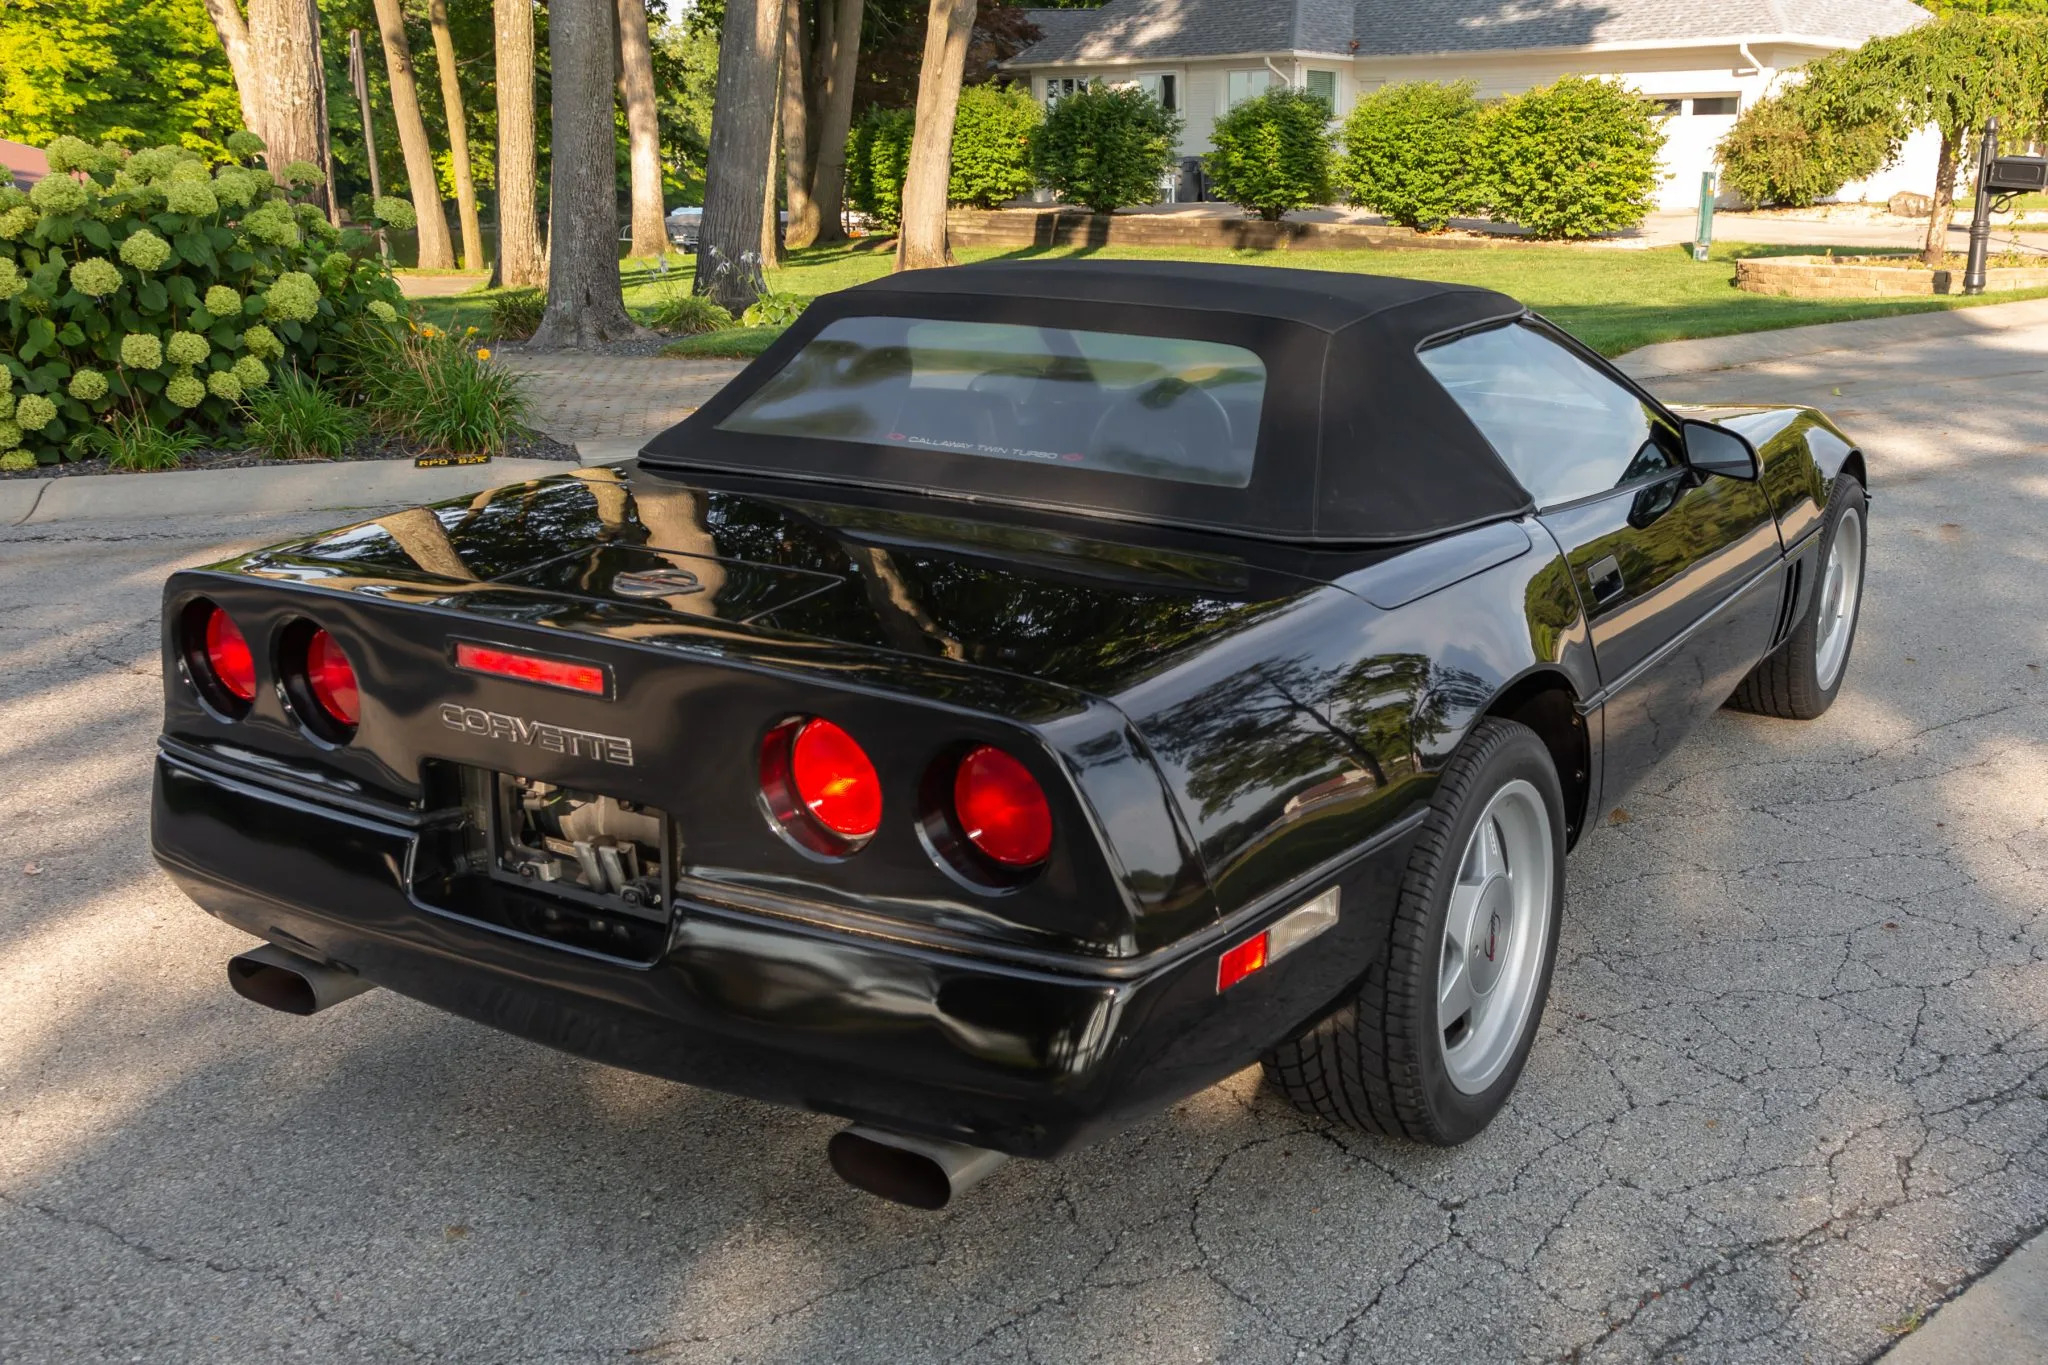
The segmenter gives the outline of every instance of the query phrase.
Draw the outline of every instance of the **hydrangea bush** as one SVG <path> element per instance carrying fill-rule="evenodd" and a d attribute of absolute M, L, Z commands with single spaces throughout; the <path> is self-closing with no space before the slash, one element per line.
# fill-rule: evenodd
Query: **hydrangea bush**
<path fill-rule="evenodd" d="M 45 149 L 52 172 L 26 193 L 0 179 L 0 468 L 84 457 L 93 432 L 117 415 L 144 417 L 165 428 L 211 440 L 240 425 L 243 398 L 269 384 L 273 367 L 283 362 L 317 379 L 338 375 L 363 331 L 391 327 L 402 299 L 369 234 L 335 230 L 303 193 L 322 178 L 311 164 L 293 162 L 280 172 L 285 185 L 250 164 L 263 147 L 252 134 L 236 133 L 226 143 L 237 160 L 215 167 L 189 149 L 165 146 L 134 152 L 60 136 Z"/>

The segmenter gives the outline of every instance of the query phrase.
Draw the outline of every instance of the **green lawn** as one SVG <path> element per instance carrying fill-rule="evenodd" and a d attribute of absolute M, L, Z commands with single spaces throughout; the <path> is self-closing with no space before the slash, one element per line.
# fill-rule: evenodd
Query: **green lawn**
<path fill-rule="evenodd" d="M 1680 247 L 1637 250 L 1537 245 L 1465 250 L 1412 249 L 1270 252 L 1128 247 L 981 249 L 960 251 L 962 261 L 997 259 L 1208 259 L 1261 265 L 1393 275 L 1491 287 L 1512 295 L 1551 318 L 1610 356 L 1655 342 L 1774 329 L 1807 324 L 1923 311 L 2048 295 L 2048 290 L 1994 295 L 1979 299 L 1795 300 L 1751 294 L 1733 288 L 1736 261 L 1744 256 L 1821 253 L 1824 247 L 1717 245 L 1709 262 L 1697 263 Z M 785 268 L 769 272 L 770 287 L 809 297 L 887 274 L 892 260 L 891 242 L 870 240 L 794 252 Z M 691 258 L 676 257 L 665 279 L 644 261 L 625 262 L 623 280 L 628 308 L 644 315 L 667 289 L 688 287 Z M 444 326 L 488 328 L 489 290 L 415 302 L 422 317 Z M 773 334 L 756 330 L 689 339 L 675 349 L 682 354 L 755 354 Z"/>

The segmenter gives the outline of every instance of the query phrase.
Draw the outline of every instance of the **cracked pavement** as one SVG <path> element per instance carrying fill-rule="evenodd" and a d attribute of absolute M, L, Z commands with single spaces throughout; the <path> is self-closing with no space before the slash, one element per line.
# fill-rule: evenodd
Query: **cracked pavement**
<path fill-rule="evenodd" d="M 1828 405 L 1866 445 L 1876 485 L 1865 619 L 1843 698 L 1806 726 L 1720 712 L 1588 836 L 1572 860 L 1560 964 L 1541 1036 L 1517 1096 L 1489 1132 L 1455 1152 L 1411 1148 L 1324 1127 L 1295 1113 L 1249 1070 L 1106 1142 L 1051 1165 L 1013 1163 L 943 1216 L 902 1211 L 838 1186 L 822 1155 L 835 1122 L 600 1068 L 374 992 L 309 1021 L 264 1012 L 228 992 L 221 963 L 249 941 L 194 909 L 153 869 L 146 851 L 147 781 L 159 700 L 155 604 L 163 573 L 333 520 L 105 522 L 0 533 L 0 1361 L 657 1361 L 1860 1361 L 2048 1221 L 2048 618 L 2041 605 L 2048 506 L 2048 327 L 1779 361 L 1659 382 L 1674 399 L 1791 398 Z"/>

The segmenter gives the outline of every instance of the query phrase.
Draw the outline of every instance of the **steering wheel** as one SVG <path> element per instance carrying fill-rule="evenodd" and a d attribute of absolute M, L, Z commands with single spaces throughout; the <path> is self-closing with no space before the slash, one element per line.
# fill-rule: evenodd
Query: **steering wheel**
<path fill-rule="evenodd" d="M 1107 466 L 1131 473 L 1152 473 L 1143 466 L 1155 462 L 1185 466 L 1200 463 L 1192 458 L 1197 450 L 1229 446 L 1232 428 L 1226 410 L 1210 391 L 1176 378 L 1163 378 L 1126 394 L 1103 413 L 1090 435 L 1088 451 L 1107 457 Z"/>

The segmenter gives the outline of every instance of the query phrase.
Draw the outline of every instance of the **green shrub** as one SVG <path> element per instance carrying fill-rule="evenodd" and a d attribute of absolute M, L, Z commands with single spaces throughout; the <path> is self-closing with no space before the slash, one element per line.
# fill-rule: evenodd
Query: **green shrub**
<path fill-rule="evenodd" d="M 1213 195 L 1268 221 L 1277 221 L 1288 211 L 1331 202 L 1333 149 L 1328 126 L 1333 111 L 1322 96 L 1299 89 L 1280 87 L 1239 103 L 1214 124 L 1211 150 L 1203 161 Z"/>
<path fill-rule="evenodd" d="M 853 128 L 849 137 L 847 161 L 847 198 L 857 212 L 867 215 L 878 227 L 893 228 L 900 223 L 902 186 L 905 178 L 915 119 L 913 111 L 872 107 Z"/>
<path fill-rule="evenodd" d="M 1030 156 L 1030 136 L 1044 120 L 1044 108 L 1023 89 L 982 84 L 963 88 L 952 139 L 949 202 L 988 209 L 1030 192 L 1036 183 Z"/>
<path fill-rule="evenodd" d="M 1360 99 L 1344 124 L 1344 153 L 1338 174 L 1348 198 L 1397 224 L 1426 231 L 1438 230 L 1456 215 L 1478 208 L 1478 146 L 1481 112 L 1471 81 L 1448 84 L 1420 81 L 1386 86 Z"/>
<path fill-rule="evenodd" d="M 730 312 L 707 297 L 691 294 L 686 280 L 670 288 L 656 304 L 652 314 L 652 325 L 659 330 L 675 334 L 692 335 L 733 327 L 734 320 Z"/>
<path fill-rule="evenodd" d="M 278 374 L 275 384 L 251 398 L 246 433 L 249 443 L 269 459 L 338 458 L 364 433 L 367 424 L 363 414 L 293 369 Z"/>
<path fill-rule="evenodd" d="M 1835 193 L 1850 181 L 1863 179 L 1877 172 L 1889 158 L 1892 138 L 1888 129 L 1880 125 L 1844 126 L 1839 120 L 1802 108 L 1797 98 L 1782 96 L 1762 100 L 1743 111 L 1718 148 L 1723 188 L 1754 204 L 1806 207 Z"/>
<path fill-rule="evenodd" d="M 546 298 L 545 291 L 537 288 L 510 288 L 496 293 L 489 300 L 492 336 L 496 339 L 524 340 L 530 337 L 538 327 L 545 310 Z"/>
<path fill-rule="evenodd" d="M 1487 109 L 1480 124 L 1484 197 L 1493 216 L 1521 225 L 1542 238 L 1582 238 L 1633 226 L 1649 213 L 1660 176 L 1658 154 L 1665 139 L 1657 105 L 1611 80 L 1569 75 L 1549 86 L 1537 88 Z"/>
<path fill-rule="evenodd" d="M 526 401 L 517 376 L 493 365 L 469 346 L 466 338 L 423 326 L 418 332 L 382 331 L 364 335 L 356 355 L 356 380 L 371 424 L 429 452 L 500 454 L 511 437 L 521 433 Z"/>
<path fill-rule="evenodd" d="M 1033 161 L 1041 181 L 1066 201 L 1083 204 L 1097 214 L 1107 214 L 1123 207 L 1156 202 L 1161 196 L 1160 184 L 1174 164 L 1181 119 L 1137 87 L 1114 88 L 1093 84 L 1056 100 L 1032 138 Z"/>
<path fill-rule="evenodd" d="M 808 301 L 802 296 L 791 293 L 764 292 L 759 294 L 754 304 L 745 310 L 740 320 L 742 326 L 748 328 L 764 327 L 785 328 L 794 323 L 806 308 Z"/>
<path fill-rule="evenodd" d="M 80 442 L 87 451 L 103 456 L 112 467 L 132 471 L 158 471 L 178 468 L 184 456 L 202 444 L 201 438 L 192 432 L 169 432 L 143 413 L 110 412 L 107 422 L 85 432 Z"/>
<path fill-rule="evenodd" d="M 277 185 L 266 172 L 234 163 L 212 169 L 196 152 L 164 146 L 128 154 L 115 147 L 90 148 L 76 138 L 55 140 L 49 153 L 78 174 L 52 174 L 28 193 L 0 187 L 0 367 L 16 410 L 0 423 L 0 450 L 27 449 L 40 464 L 84 456 L 93 449 L 83 438 L 119 417 L 211 443 L 240 425 L 240 400 L 257 371 L 239 363 L 252 357 L 263 367 L 286 357 L 314 377 L 339 373 L 358 334 L 385 331 L 397 319 L 398 288 L 365 234 L 337 234 L 317 208 Z M 298 165 L 292 176 L 302 186 L 312 168 Z"/>

